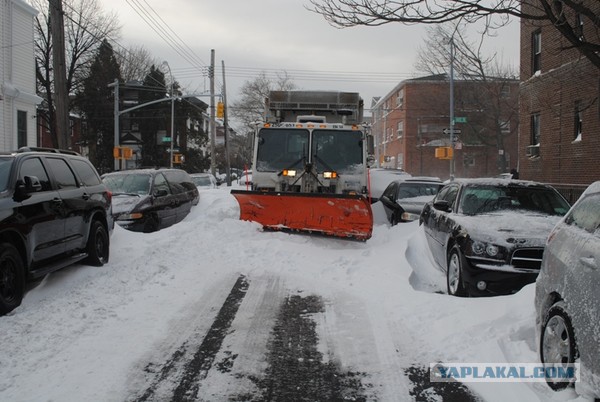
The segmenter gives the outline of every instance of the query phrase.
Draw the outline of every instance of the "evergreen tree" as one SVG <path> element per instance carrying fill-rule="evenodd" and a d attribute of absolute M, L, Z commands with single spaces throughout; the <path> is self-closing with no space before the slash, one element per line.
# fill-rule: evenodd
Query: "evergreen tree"
<path fill-rule="evenodd" d="M 162 136 L 170 136 L 170 102 L 165 101 L 146 106 L 140 109 L 138 115 L 140 119 L 140 130 L 143 142 L 142 161 L 142 166 L 169 166 L 168 152 L 170 143 L 159 144 Z M 164 73 L 159 70 L 156 66 L 152 65 L 143 82 L 143 89 L 140 93 L 139 98 L 139 103 L 142 104 L 165 98 L 168 92 L 166 88 Z"/>
<path fill-rule="evenodd" d="M 91 161 L 101 173 L 112 171 L 114 167 L 113 149 L 114 145 L 114 102 L 113 89 L 107 86 L 116 80 L 121 81 L 120 68 L 111 45 L 107 40 L 103 40 L 100 45 L 90 67 L 89 75 L 83 81 L 82 91 L 78 94 L 76 101 L 83 115 L 87 126 L 82 133 L 83 140 L 87 142 L 90 152 L 89 157 Z"/>

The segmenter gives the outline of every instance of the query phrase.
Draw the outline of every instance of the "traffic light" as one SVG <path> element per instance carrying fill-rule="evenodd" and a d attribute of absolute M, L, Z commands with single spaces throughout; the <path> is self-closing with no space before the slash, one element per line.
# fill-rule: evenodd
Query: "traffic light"
<path fill-rule="evenodd" d="M 217 112 L 216 114 L 217 118 L 223 118 L 224 116 L 224 103 L 222 102 L 218 102 L 217 105 Z"/>
<path fill-rule="evenodd" d="M 131 159 L 133 155 L 133 149 L 128 147 L 123 147 L 122 150 L 122 157 L 125 159 Z"/>
<path fill-rule="evenodd" d="M 174 153 L 173 156 L 173 163 L 175 164 L 179 164 L 183 163 L 185 159 L 183 154 L 178 153 Z"/>

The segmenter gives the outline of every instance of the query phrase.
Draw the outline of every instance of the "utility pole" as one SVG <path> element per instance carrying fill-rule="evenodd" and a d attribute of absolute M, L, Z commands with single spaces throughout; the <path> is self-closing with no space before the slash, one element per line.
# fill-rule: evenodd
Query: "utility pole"
<path fill-rule="evenodd" d="M 226 166 L 226 174 L 227 186 L 231 186 L 230 167 L 230 154 L 228 134 L 228 113 L 226 91 L 225 67 L 223 59 L 222 61 L 223 88 L 222 92 L 224 109 L 223 119 L 224 125 L 224 142 L 225 146 Z"/>
<path fill-rule="evenodd" d="M 49 11 L 51 28 L 53 55 L 53 69 L 54 87 L 56 111 L 56 121 L 55 132 L 58 142 L 59 149 L 67 149 L 71 148 L 71 143 L 69 121 L 69 95 L 67 91 L 66 74 L 65 49 L 64 38 L 64 22 L 63 15 L 62 0 L 49 0 Z"/>
<path fill-rule="evenodd" d="M 450 144 L 452 155 L 450 161 L 450 172 L 449 176 L 450 180 L 454 180 L 455 172 L 455 149 L 454 144 L 455 140 L 454 131 L 455 122 L 454 115 L 454 49 L 453 36 L 450 40 L 450 103 Z"/>
<path fill-rule="evenodd" d="M 115 79 L 113 83 L 108 85 L 108 87 L 114 87 L 114 148 L 112 149 L 116 150 L 116 148 L 120 146 L 120 135 L 119 118 L 120 114 L 119 109 L 119 80 Z M 114 170 L 116 171 L 120 170 L 120 159 L 115 156 L 114 163 Z"/>
<path fill-rule="evenodd" d="M 210 143 L 211 155 L 211 173 L 216 177 L 216 153 L 215 149 L 216 135 L 216 129 L 215 106 L 215 82 L 214 78 L 215 66 L 215 53 L 214 49 L 211 49 L 211 64 L 209 69 L 210 91 L 210 123 L 211 139 Z"/>

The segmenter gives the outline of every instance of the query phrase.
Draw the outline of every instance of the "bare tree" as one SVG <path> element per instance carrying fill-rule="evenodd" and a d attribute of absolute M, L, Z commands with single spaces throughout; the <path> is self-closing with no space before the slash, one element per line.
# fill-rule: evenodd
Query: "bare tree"
<path fill-rule="evenodd" d="M 573 48 L 577 49 L 596 66 L 600 69 L 600 2 L 595 0 L 418 0 L 310 0 L 312 6 L 311 10 L 322 15 L 332 25 L 337 27 L 370 26 L 378 26 L 394 22 L 409 24 L 438 24 L 456 21 L 474 22 L 487 17 L 496 17 L 491 28 L 503 26 L 513 17 L 534 21 L 554 26 Z M 580 24 L 575 21 L 569 21 L 568 15 L 579 15 L 579 21 L 596 28 L 589 31 L 594 33 L 587 36 L 581 35 Z"/>
<path fill-rule="evenodd" d="M 159 60 L 152 56 L 150 52 L 144 46 L 133 46 L 123 51 L 116 54 L 117 60 L 121 68 L 121 75 L 124 81 L 143 81 L 150 71 L 152 66 L 161 64 Z"/>
<path fill-rule="evenodd" d="M 498 169 L 502 172 L 506 171 L 507 165 L 505 149 L 505 141 L 508 137 L 517 135 L 518 125 L 507 123 L 518 121 L 518 95 L 516 90 L 518 81 L 516 72 L 509 66 L 503 65 L 496 54 L 485 55 L 483 49 L 485 40 L 488 36 L 487 28 L 490 24 L 484 24 L 484 28 L 479 32 L 477 40 L 470 40 L 468 23 L 455 22 L 428 27 L 424 45 L 419 49 L 415 66 L 418 70 L 434 75 L 445 74 L 452 62 L 455 75 L 461 82 L 455 95 L 457 107 L 462 108 L 461 113 L 466 112 L 470 115 L 467 125 L 468 131 L 463 140 L 480 144 L 498 150 Z"/>
<path fill-rule="evenodd" d="M 265 109 L 265 99 L 269 96 L 269 92 L 273 90 L 294 90 L 296 87 L 288 73 L 284 71 L 274 79 L 268 77 L 264 71 L 255 78 L 245 82 L 240 90 L 240 99 L 232 103 L 230 110 L 230 114 L 232 118 L 242 125 L 243 134 L 237 136 L 231 140 L 239 150 L 241 159 L 251 161 L 251 144 L 248 134 L 254 130 L 254 122 L 259 121 L 264 119 Z"/>
<path fill-rule="evenodd" d="M 102 40 L 118 36 L 120 28 L 116 14 L 107 14 L 102 11 L 101 4 L 98 0 L 63 0 L 65 35 L 66 63 L 66 79 L 67 93 L 72 94 L 80 90 L 83 80 L 87 75 L 90 65 Z M 49 129 L 54 146 L 58 147 L 58 135 L 55 131 L 55 125 L 54 84 L 52 76 L 52 45 L 48 7 L 48 2 L 44 0 L 32 0 L 33 6 L 40 10 L 35 22 L 35 39 L 36 73 L 39 93 L 45 98 L 45 109 L 39 112 L 45 125 Z M 65 136 L 69 133 L 60 133 Z"/>

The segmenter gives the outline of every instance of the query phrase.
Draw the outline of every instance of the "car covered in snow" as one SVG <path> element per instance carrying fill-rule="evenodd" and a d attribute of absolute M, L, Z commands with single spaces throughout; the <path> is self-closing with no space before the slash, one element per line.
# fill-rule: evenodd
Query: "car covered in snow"
<path fill-rule="evenodd" d="M 535 281 L 540 269 L 546 239 L 554 226 L 567 212 L 570 206 L 563 196 L 552 187 L 537 182 L 489 178 L 485 179 L 458 179 L 448 183 L 441 189 L 434 199 L 425 205 L 420 218 L 433 259 L 446 275 L 448 293 L 457 296 L 510 294 Z"/>
<path fill-rule="evenodd" d="M 109 173 L 102 176 L 102 180 L 112 193 L 112 203 L 113 215 L 116 223 L 127 230 L 149 233 L 168 227 L 181 221 L 190 213 L 191 207 L 199 203 L 199 191 L 187 172 L 179 169 L 136 169 Z"/>
<path fill-rule="evenodd" d="M 389 184 L 380 199 L 387 216 L 388 221 L 393 225 L 402 222 L 408 222 L 418 220 L 425 204 L 433 199 L 433 198 L 443 186 L 442 182 L 439 178 L 431 177 L 412 177 L 402 180 L 396 180 Z"/>
<path fill-rule="evenodd" d="M 591 399 L 600 398 L 600 316 L 600 181 L 592 183 L 567 214 L 555 227 L 548 238 L 540 273 L 537 279 L 535 300 L 536 314 L 536 325 L 539 342 L 539 352 L 542 363 L 547 366 L 572 364 L 576 362 L 580 362 L 580 372 L 576 374 L 580 381 L 575 384 L 577 393 Z M 556 390 L 564 389 L 572 383 L 547 381 L 550 387 Z"/>
<path fill-rule="evenodd" d="M 189 175 L 190 176 L 195 185 L 200 189 L 213 189 L 218 187 L 217 183 L 217 179 L 210 173 L 194 173 Z"/>
<path fill-rule="evenodd" d="M 369 168 L 369 186 L 371 201 L 373 203 L 377 202 L 390 183 L 397 180 L 404 180 L 413 176 L 402 169 L 382 168 Z"/>

